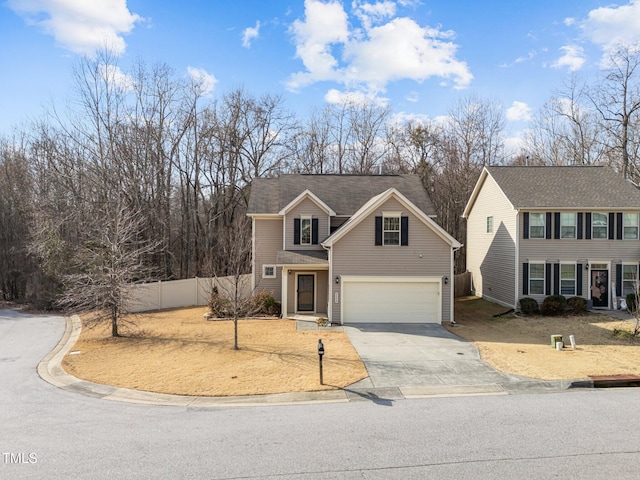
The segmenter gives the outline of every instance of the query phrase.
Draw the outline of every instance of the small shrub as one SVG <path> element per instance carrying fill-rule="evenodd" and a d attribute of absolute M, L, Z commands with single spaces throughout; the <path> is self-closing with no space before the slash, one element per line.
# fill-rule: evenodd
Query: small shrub
<path fill-rule="evenodd" d="M 208 303 L 208 307 L 213 315 L 218 318 L 226 318 L 232 316 L 232 306 L 231 301 L 224 296 L 219 293 L 217 287 L 214 287 L 212 294 Z"/>
<path fill-rule="evenodd" d="M 587 310 L 587 300 L 581 297 L 572 297 L 567 300 L 567 307 L 569 311 L 573 314 L 584 314 Z"/>
<path fill-rule="evenodd" d="M 627 308 L 631 313 L 635 312 L 636 308 L 636 297 L 635 293 L 631 293 L 626 295 L 626 300 Z"/>
<path fill-rule="evenodd" d="M 554 300 L 549 300 L 545 299 L 540 308 L 541 314 L 545 316 L 555 316 L 562 315 L 565 311 L 566 307 L 561 302 Z"/>
<path fill-rule="evenodd" d="M 549 295 L 543 300 L 543 304 L 546 302 L 557 302 L 564 308 L 568 307 L 567 306 L 567 299 L 565 296 L 561 295 Z"/>
<path fill-rule="evenodd" d="M 273 292 L 263 291 L 258 291 L 252 296 L 249 309 L 253 314 L 272 315 L 280 315 L 281 308 L 281 304 L 274 299 Z"/>
<path fill-rule="evenodd" d="M 534 299 L 529 297 L 524 297 L 519 300 L 520 310 L 523 314 L 528 315 L 533 315 L 538 314 L 540 310 L 538 302 Z"/>

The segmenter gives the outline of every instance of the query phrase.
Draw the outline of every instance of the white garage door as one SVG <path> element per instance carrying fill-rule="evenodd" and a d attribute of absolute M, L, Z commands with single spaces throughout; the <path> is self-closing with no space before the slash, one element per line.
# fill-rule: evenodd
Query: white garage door
<path fill-rule="evenodd" d="M 351 278 L 343 276 L 343 323 L 441 323 L 440 312 L 440 285 L 439 281 L 422 277 L 395 277 L 391 278 L 375 277 L 368 278 L 358 277 Z"/>

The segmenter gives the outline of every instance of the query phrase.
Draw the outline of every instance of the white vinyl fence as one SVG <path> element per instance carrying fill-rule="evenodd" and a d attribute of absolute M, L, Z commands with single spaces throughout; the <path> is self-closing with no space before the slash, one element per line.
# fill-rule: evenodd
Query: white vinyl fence
<path fill-rule="evenodd" d="M 215 285 L 220 293 L 226 296 L 233 296 L 234 282 L 233 277 L 210 278 L 198 278 L 170 281 L 161 281 L 130 286 L 127 295 L 128 311 L 135 312 L 181 307 L 206 305 Z M 241 298 L 247 298 L 251 293 L 251 274 L 240 276 L 239 287 Z"/>

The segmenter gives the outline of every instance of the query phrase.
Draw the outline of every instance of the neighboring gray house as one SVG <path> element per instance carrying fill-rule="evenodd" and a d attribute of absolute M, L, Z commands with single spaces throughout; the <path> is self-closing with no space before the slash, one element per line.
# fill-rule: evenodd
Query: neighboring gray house
<path fill-rule="evenodd" d="M 580 296 L 592 301 L 595 308 L 617 308 L 621 296 L 633 291 L 634 281 L 638 278 L 640 257 L 640 190 L 607 167 L 597 166 L 545 167 L 491 166 L 484 169 L 462 214 L 467 220 L 467 269 L 472 273 L 475 293 L 489 300 L 515 308 L 520 297 L 532 297 L 540 302 L 548 295 Z"/>
<path fill-rule="evenodd" d="M 272 291 L 282 306 L 283 318 L 304 314 L 328 316 L 332 323 L 389 322 L 418 323 L 439 323 L 453 320 L 453 251 L 462 246 L 434 222 L 434 206 L 419 178 L 412 175 L 291 175 L 255 179 L 252 184 L 248 212 L 253 224 L 253 285 L 254 289 Z"/>

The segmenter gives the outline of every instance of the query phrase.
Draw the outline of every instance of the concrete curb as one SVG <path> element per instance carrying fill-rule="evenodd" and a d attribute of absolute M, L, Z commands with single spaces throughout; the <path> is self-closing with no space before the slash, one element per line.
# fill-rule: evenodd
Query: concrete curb
<path fill-rule="evenodd" d="M 62 366 L 63 357 L 72 349 L 80 335 L 81 329 L 81 319 L 76 315 L 70 317 L 65 317 L 65 331 L 57 346 L 37 365 L 37 372 L 43 380 L 60 389 L 90 397 L 119 402 L 148 405 L 167 406 L 177 406 L 195 408 L 220 407 L 244 407 L 290 405 L 326 403 L 342 403 L 358 401 L 369 401 L 379 404 L 389 405 L 398 400 L 407 399 L 454 397 L 468 396 L 505 395 L 524 393 L 536 393 L 565 391 L 570 388 L 586 387 L 586 380 L 550 382 L 544 382 L 532 380 L 504 384 L 464 385 L 417 387 L 372 388 L 346 388 L 338 390 L 311 392 L 298 392 L 275 394 L 243 396 L 206 397 L 165 394 L 143 391 L 98 384 L 82 380 L 67 373 Z"/>

